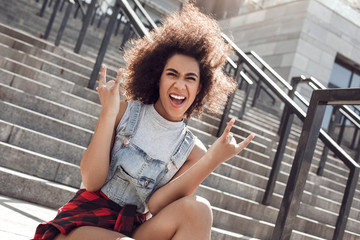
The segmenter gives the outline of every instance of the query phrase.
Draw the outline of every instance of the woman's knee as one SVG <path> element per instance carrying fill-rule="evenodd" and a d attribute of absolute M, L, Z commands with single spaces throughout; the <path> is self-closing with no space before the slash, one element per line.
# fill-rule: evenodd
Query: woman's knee
<path fill-rule="evenodd" d="M 211 205 L 208 200 L 202 197 L 198 196 L 188 196 L 181 199 L 181 208 L 184 213 L 190 217 L 195 220 L 197 219 L 201 219 L 202 221 L 207 220 L 208 220 L 208 222 L 212 224 L 212 221 L 213 217 L 212 212 Z"/>

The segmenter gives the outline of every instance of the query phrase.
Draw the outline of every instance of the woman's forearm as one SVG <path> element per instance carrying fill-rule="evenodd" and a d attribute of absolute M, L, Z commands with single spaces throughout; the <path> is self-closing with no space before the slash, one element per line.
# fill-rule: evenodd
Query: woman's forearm
<path fill-rule="evenodd" d="M 88 147 L 81 160 L 80 167 L 83 183 L 88 191 L 95 191 L 101 188 L 105 182 L 108 174 L 109 169 L 110 153 L 112 145 L 114 132 L 117 120 L 122 118 L 120 106 L 121 105 L 120 96 L 120 79 L 123 71 L 119 70 L 115 81 L 106 81 L 106 66 L 102 65 L 99 81 L 99 85 L 96 89 L 98 92 L 102 108 L 97 124 L 94 135 Z"/>
<path fill-rule="evenodd" d="M 221 164 L 240 152 L 243 149 L 251 142 L 255 135 L 251 133 L 244 141 L 237 143 L 230 130 L 235 121 L 233 118 L 228 124 L 224 132 L 214 143 L 209 149 L 195 164 L 182 174 L 161 188 L 156 191 L 150 199 L 148 205 L 150 212 L 154 215 L 167 205 L 185 196 L 192 194 L 205 178 Z"/>
<path fill-rule="evenodd" d="M 80 168 L 82 176 L 83 183 L 88 191 L 95 191 L 99 189 L 104 183 L 108 174 L 109 168 L 109 163 L 112 140 L 116 118 L 116 116 L 110 116 L 102 112 L 99 117 L 96 129 L 93 137 L 90 143 L 81 160 L 80 164 Z"/>
<path fill-rule="evenodd" d="M 167 205 L 185 196 L 193 194 L 196 189 L 213 170 L 219 165 L 216 161 L 212 161 L 211 157 L 206 153 L 201 159 L 185 172 L 181 175 L 174 179 L 166 185 L 156 191 L 150 199 L 148 205 L 150 212 L 155 215 L 163 208 Z"/>

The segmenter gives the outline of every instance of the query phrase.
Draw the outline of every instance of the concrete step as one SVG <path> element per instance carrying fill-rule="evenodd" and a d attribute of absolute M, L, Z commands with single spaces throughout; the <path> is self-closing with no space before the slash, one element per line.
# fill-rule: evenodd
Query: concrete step
<path fill-rule="evenodd" d="M 21 180 L 21 186 L 27 187 L 25 192 L 29 194 L 33 194 L 38 196 L 42 196 L 40 202 L 43 202 L 44 198 L 44 192 L 46 193 L 49 187 L 55 188 L 57 192 L 61 192 L 61 194 L 53 194 L 53 197 L 60 196 L 65 199 L 64 193 L 64 189 L 55 184 L 51 182 L 36 178 L 27 176 L 18 172 L 6 169 L 0 167 L 0 171 L 2 172 L 1 177 L 7 176 L 14 182 Z M 219 219 L 218 223 L 213 222 L 215 226 L 222 225 L 223 223 L 236 222 L 232 227 L 225 226 L 228 228 L 235 228 L 235 231 L 239 227 L 249 229 L 256 229 L 254 224 L 254 220 L 250 221 L 252 225 L 248 227 L 244 223 L 241 219 L 241 215 L 232 213 L 233 212 L 223 210 L 219 208 L 214 207 L 214 215 L 215 219 Z M 12 187 L 10 191 L 5 185 L 1 191 L 9 196 L 9 191 L 15 195 L 22 191 L 17 191 Z M 66 199 L 70 199 L 76 190 L 77 189 L 65 189 L 66 192 L 69 192 Z M 269 236 L 271 236 L 269 231 L 265 231 L 265 235 L 262 233 L 257 233 L 258 235 L 262 234 L 264 236 L 259 239 L 268 239 Z M 49 203 L 60 202 L 66 202 L 60 199 L 55 199 L 57 200 Z M 271 229 L 271 225 L 262 223 L 262 225 L 266 227 Z M 41 189 L 40 192 L 33 192 L 33 189 Z M 41 188 L 33 186 L 38 184 L 42 186 Z M 245 218 L 248 222 L 249 222 L 249 218 Z M 22 198 L 26 198 L 26 196 L 21 196 Z M 354 238 L 345 238 L 348 239 L 356 239 Z M 53 189 L 51 193 L 55 192 Z"/>
<path fill-rule="evenodd" d="M 323 177 L 332 181 L 331 185 L 327 185 L 330 189 L 330 187 L 334 189 L 335 190 L 343 189 L 347 182 L 349 171 L 342 162 L 338 159 L 334 158 L 330 156 L 327 162 L 326 168 L 324 170 Z M 320 160 L 320 154 L 316 154 L 316 150 L 315 152 L 310 170 L 313 174 L 317 174 L 317 171 Z M 289 172 L 293 160 L 293 156 L 288 154 L 285 154 L 283 159 L 284 165 L 284 166 L 288 166 L 288 170 L 283 170 Z M 356 188 L 356 194 L 360 193 L 360 187 L 359 184 Z M 341 162 L 342 166 L 337 164 Z"/>
<path fill-rule="evenodd" d="M 39 58 L 23 53 L 18 50 L 16 50 L 2 44 L 0 44 L 0 52 L 1 50 L 4 56 L 20 63 L 22 63 L 30 67 L 36 68 L 45 73 L 52 74 L 50 75 L 58 76 L 65 80 L 72 82 L 80 86 L 86 87 L 89 80 L 87 76 L 81 75 L 73 71 L 69 71 L 62 67 L 43 60 Z"/>
<path fill-rule="evenodd" d="M 211 238 L 211 239 L 222 240 L 259 240 L 259 239 L 251 237 L 248 237 L 242 234 L 240 234 L 225 230 L 220 228 L 212 227 Z"/>
<path fill-rule="evenodd" d="M 79 127 L 75 125 L 64 122 L 35 112 L 4 101 L 0 101 L 0 107 L 2 110 L 0 114 L 0 119 L 41 133 L 75 144 L 85 147 L 90 143 L 92 137 L 93 131 Z"/>
<path fill-rule="evenodd" d="M 73 164 L 30 151 L 25 149 L 21 148 L 2 142 L 0 142 L 0 150 L 2 154 L 0 156 L 0 166 L 5 168 L 10 169 L 43 179 L 47 180 L 71 187 L 78 188 L 81 182 L 81 178 L 80 169 L 78 165 Z"/>
<path fill-rule="evenodd" d="M 97 117 L 87 114 L 83 113 L 79 111 L 65 106 L 56 102 L 45 99 L 41 97 L 35 96 L 24 92 L 15 88 L 0 83 L 0 99 L 2 100 L 18 106 L 47 116 L 83 128 L 93 131 L 95 129 L 97 121 Z"/>
<path fill-rule="evenodd" d="M 335 200 L 331 200 L 332 195 L 338 194 L 339 196 L 343 195 L 335 192 L 331 192 L 325 197 L 315 195 L 310 188 L 316 184 L 306 183 L 305 190 L 302 199 L 303 203 L 299 211 L 299 215 L 314 219 L 322 223 L 335 225 L 337 217 L 336 216 L 339 211 L 341 200 L 336 203 Z M 264 194 L 264 189 L 256 186 L 245 183 L 213 173 L 202 183 L 206 186 L 247 199 L 257 202 L 261 202 Z M 348 229 L 355 232 L 359 231 L 357 227 L 360 222 L 357 220 L 360 212 L 358 207 L 357 209 L 353 207 L 353 209 L 347 225 Z M 278 208 L 280 207 L 281 199 L 284 190 L 285 184 L 278 184 L 275 188 L 275 193 L 271 202 L 271 206 Z M 354 205 L 357 205 L 355 198 L 354 200 Z M 329 211 L 335 211 L 334 213 Z"/>
<path fill-rule="evenodd" d="M 0 190 L 0 194 L 27 201 L 39 204 L 47 207 L 54 208 L 58 208 L 60 207 L 73 197 L 73 196 L 78 189 L 69 187 L 47 180 L 21 173 L 20 172 L 1 167 L 0 168 L 0 182 L 4 183 Z"/>
<path fill-rule="evenodd" d="M 86 76 L 90 76 L 92 69 L 91 67 L 79 63 L 70 59 L 65 58 L 59 55 L 44 49 L 38 48 L 30 44 L 0 32 L 0 43 L 1 43 L 13 49 L 39 58 L 44 60 L 74 71 L 78 73 Z M 87 64 L 92 65 L 95 63 L 89 61 Z"/>
<path fill-rule="evenodd" d="M 0 80 L 0 83 L 7 85 L 31 95 L 36 96 L 61 105 L 92 116 L 97 117 L 100 113 L 101 109 L 101 105 L 77 96 L 67 92 L 61 91 L 50 86 L 33 80 L 17 74 L 7 71 L 3 69 L 0 69 L 0 73 L 2 76 Z M 9 77 L 3 77 L 7 75 Z"/>
<path fill-rule="evenodd" d="M 74 144 L 31 130 L 2 120 L 0 120 L 0 141 L 10 144 L 14 146 L 28 150 L 54 158 L 78 165 L 80 164 L 80 161 L 85 150 L 85 147 Z"/>
<path fill-rule="evenodd" d="M 234 232 L 238 232 L 262 239 L 270 239 L 273 226 L 277 217 L 278 210 L 270 206 L 265 206 L 256 202 L 251 201 L 247 199 L 238 197 L 215 189 L 204 186 L 200 186 L 197 191 L 198 194 L 210 200 L 217 215 L 214 215 L 214 219 L 216 219 L 220 222 L 214 223 L 214 226 Z M 300 239 L 309 237 L 309 239 L 330 239 L 333 232 L 333 227 L 318 222 L 302 216 L 298 215 L 296 222 L 295 228 L 297 231 L 291 239 Z M 360 234 L 347 231 L 346 235 L 351 239 L 356 239 L 359 235 Z M 223 205 L 225 202 L 226 206 L 219 207 L 218 205 Z M 303 232 L 308 234 L 299 234 L 299 232 Z M 303 205 L 300 207 L 303 208 L 307 206 Z"/>
<path fill-rule="evenodd" d="M 82 86 L 79 86 L 72 82 L 68 81 L 56 76 L 41 71 L 35 68 L 27 66 L 26 64 L 20 63 L 11 59 L 7 58 L 0 57 L 0 68 L 7 70 L 7 71 L 15 73 L 45 84 L 57 89 L 60 91 L 64 91 L 97 103 L 99 103 L 99 99 L 96 91 L 90 89 Z"/>
<path fill-rule="evenodd" d="M 237 233 L 239 233 L 256 238 L 263 239 L 269 239 L 273 230 L 273 224 L 258 221 L 254 219 L 248 217 L 244 215 L 239 214 L 219 208 L 213 206 L 213 226 L 218 228 Z"/>
<path fill-rule="evenodd" d="M 6 25 L 9 24 L 23 32 L 29 32 L 29 34 L 38 38 L 44 35 L 45 30 L 50 17 L 50 13 L 46 11 L 43 18 L 36 16 L 42 6 L 29 10 L 20 10 L 21 14 L 17 13 L 18 18 L 22 20 L 20 23 L 4 21 Z M 101 29 L 91 26 L 89 27 L 81 50 L 82 55 L 85 55 L 89 58 L 94 59 L 94 54 L 96 56 L 104 34 L 105 26 Z M 78 34 L 81 28 L 81 23 L 80 19 L 74 19 L 70 16 L 70 20 L 63 34 L 61 45 L 63 48 L 67 48 L 72 51 L 77 40 Z M 122 41 L 122 33 L 118 37 L 114 37 L 108 46 L 108 50 L 104 60 L 107 64 L 111 65 L 115 64 L 119 66 L 124 64 L 119 47 Z M 55 19 L 52 30 L 47 41 L 50 44 L 54 43 L 57 32 L 56 31 L 59 27 L 62 20 L 62 15 L 60 12 Z M 35 26 L 27 22 L 25 17 L 32 19 L 38 23 Z M 8 13 L 4 13 L 5 16 Z M 47 49 L 53 48 L 51 47 Z"/>
<path fill-rule="evenodd" d="M 260 189 L 260 196 L 253 198 L 249 198 L 261 203 L 263 195 L 263 191 L 265 191 L 268 180 L 270 169 L 263 175 L 235 167 L 229 164 L 224 163 L 215 170 L 214 173 L 219 174 L 214 176 L 210 183 L 212 187 L 236 194 L 249 193 L 246 189 L 241 191 L 233 190 L 237 187 L 241 186 L 242 183 L 247 184 L 244 186 L 253 186 Z M 338 213 L 345 189 L 345 185 L 338 185 L 338 189 L 334 189 L 335 182 L 333 180 L 318 176 L 314 173 L 311 172 L 308 177 L 305 187 L 306 194 L 305 195 L 307 200 L 305 202 L 312 204 L 315 202 L 321 207 L 325 208 L 326 210 Z M 283 195 L 288 177 L 288 172 L 280 171 L 280 172 L 275 190 L 275 194 Z M 356 191 L 352 206 L 354 210 L 350 215 L 355 219 L 357 219 L 360 213 L 359 191 Z M 280 207 L 279 200 L 273 203 L 273 206 Z M 234 182 L 234 188 L 231 190 L 227 189 L 231 186 L 231 182 Z M 210 180 L 211 178 L 206 179 Z"/>
<path fill-rule="evenodd" d="M 17 41 L 8 43 L 11 47 L 25 52 L 29 52 L 29 45 L 31 53 L 36 52 L 34 49 L 39 49 L 42 51 L 48 52 L 56 55 L 64 60 L 69 60 L 76 63 L 75 67 L 78 64 L 92 68 L 95 62 L 93 55 L 97 56 L 98 48 L 93 49 L 89 48 L 84 52 L 95 52 L 91 56 L 81 55 L 74 53 L 73 50 L 55 46 L 52 42 L 39 38 L 39 34 L 30 34 L 21 30 L 17 28 L 10 27 L 0 23 L 0 32 L 4 35 L 13 39 Z M 116 72 L 117 67 L 125 65 L 123 59 L 120 55 L 118 56 L 119 62 L 114 62 L 113 58 L 111 61 L 105 58 L 110 54 L 106 53 L 104 61 L 109 67 L 111 71 Z M 45 25 L 44 29 L 47 27 Z M 26 45 L 22 44 L 25 43 Z"/>
<path fill-rule="evenodd" d="M 97 117 L 100 113 L 101 109 L 101 105 L 92 101 L 83 98 L 61 90 L 52 87 L 46 84 L 35 81 L 31 79 L 3 69 L 0 69 L 0 73 L 1 77 L 0 79 L 0 83 L 5 84 L 29 94 L 43 98 L 48 100 L 90 115 Z"/>
<path fill-rule="evenodd" d="M 69 53 L 65 52 L 62 55 L 54 53 L 45 49 L 42 49 L 28 43 L 20 40 L 13 37 L 0 32 L 0 43 L 6 46 L 23 54 L 27 54 L 35 58 L 36 61 L 42 61 L 46 63 L 51 63 L 54 65 L 58 66 L 58 68 L 65 69 L 74 73 L 88 77 L 90 76 L 92 71 L 92 67 L 95 63 L 93 59 L 83 59 L 78 62 L 79 56 L 73 53 Z M 116 78 L 117 68 L 113 68 L 113 65 L 108 66 L 107 75 L 111 79 Z M 59 75 L 63 75 L 62 74 L 61 70 Z M 33 65 L 34 63 L 29 62 Z"/>

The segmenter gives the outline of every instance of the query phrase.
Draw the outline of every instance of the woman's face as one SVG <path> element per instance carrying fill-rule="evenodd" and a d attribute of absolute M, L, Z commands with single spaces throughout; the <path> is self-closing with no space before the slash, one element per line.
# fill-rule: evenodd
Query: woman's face
<path fill-rule="evenodd" d="M 195 58 L 180 54 L 175 54 L 169 58 L 163 70 L 159 84 L 159 98 L 155 104 L 155 108 L 161 116 L 170 121 L 181 121 L 185 113 L 193 102 L 200 89 L 200 71 L 199 64 Z"/>

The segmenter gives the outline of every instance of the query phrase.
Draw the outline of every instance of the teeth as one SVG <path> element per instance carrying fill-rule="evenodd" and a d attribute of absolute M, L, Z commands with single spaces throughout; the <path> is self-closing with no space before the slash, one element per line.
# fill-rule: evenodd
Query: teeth
<path fill-rule="evenodd" d="M 181 96 L 179 96 L 171 94 L 170 96 L 173 98 L 181 100 L 185 99 L 185 97 Z"/>

